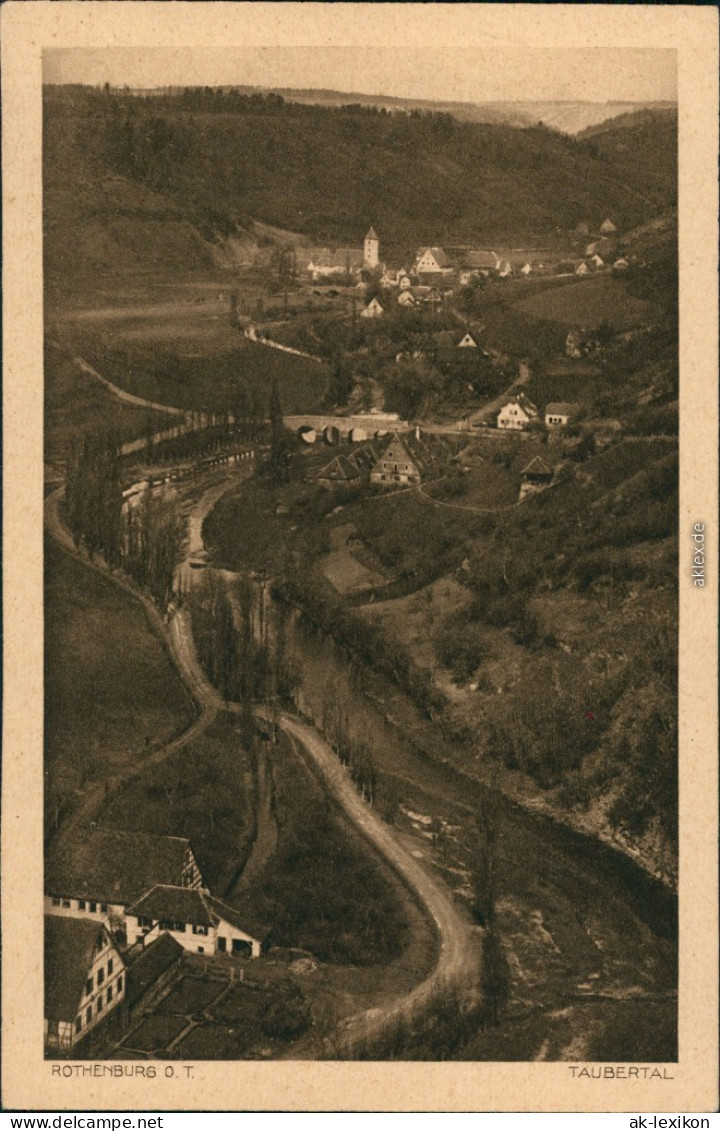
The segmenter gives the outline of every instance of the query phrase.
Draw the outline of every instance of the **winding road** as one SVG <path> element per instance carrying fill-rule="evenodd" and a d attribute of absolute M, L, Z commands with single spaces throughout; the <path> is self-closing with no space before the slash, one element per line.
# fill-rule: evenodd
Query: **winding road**
<path fill-rule="evenodd" d="M 403 882 L 434 925 L 439 942 L 437 962 L 431 973 L 409 993 L 388 1002 L 384 1007 L 363 1011 L 341 1022 L 341 1032 L 332 1038 L 333 1055 L 341 1056 L 361 1040 L 364 1046 L 399 1018 L 407 1019 L 426 1010 L 435 997 L 451 986 L 463 987 L 469 1004 L 476 998 L 480 960 L 480 932 L 461 915 L 446 887 L 432 877 L 405 849 L 367 803 L 361 799 L 337 756 L 314 727 L 287 713 L 280 714 L 279 725 L 315 770 L 353 825 Z M 220 710 L 240 711 L 238 704 L 226 704 L 202 672 L 194 647 L 190 617 L 186 609 L 175 609 L 166 623 L 149 600 L 128 581 L 79 553 L 61 520 L 59 508 L 63 487 L 48 495 L 45 506 L 45 528 L 61 547 L 88 567 L 109 577 L 144 606 L 153 630 L 166 641 L 173 661 L 200 714 L 184 732 L 143 759 L 139 765 L 91 788 L 62 828 L 62 839 L 91 822 L 110 795 L 147 767 L 159 764 L 209 726 Z M 202 546 L 202 520 L 218 499 L 237 483 L 236 477 L 209 485 L 192 509 L 185 561 Z"/>

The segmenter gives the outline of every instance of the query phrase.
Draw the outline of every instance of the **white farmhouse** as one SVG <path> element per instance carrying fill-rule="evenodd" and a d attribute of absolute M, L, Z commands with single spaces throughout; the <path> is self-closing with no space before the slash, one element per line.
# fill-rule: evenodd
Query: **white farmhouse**
<path fill-rule="evenodd" d="M 499 412 L 497 418 L 497 427 L 504 430 L 519 431 L 525 430 L 529 425 L 539 417 L 538 409 L 528 399 L 524 394 L 520 394 L 516 397 L 509 399 Z"/>
<path fill-rule="evenodd" d="M 118 1006 L 125 996 L 125 965 L 120 952 L 103 923 L 53 916 L 45 916 L 45 951 L 44 972 L 45 994 L 45 1045 L 49 1053 L 68 1052 Z"/>
<path fill-rule="evenodd" d="M 223 954 L 256 958 L 261 954 L 262 940 L 257 933 L 251 934 L 245 929 L 243 917 L 235 910 L 205 891 L 169 885 L 156 885 L 127 910 L 126 921 L 127 940 L 129 947 L 139 941 L 147 946 L 165 931 L 187 951 L 208 955 Z"/>
<path fill-rule="evenodd" d="M 545 423 L 548 428 L 559 428 L 567 426 L 577 415 L 579 411 L 579 407 L 577 403 L 563 402 L 554 402 L 547 404 L 545 411 Z"/>
<path fill-rule="evenodd" d="M 46 872 L 45 913 L 64 918 L 87 919 L 115 928 L 122 925 L 127 907 L 157 883 L 173 884 L 196 889 L 203 888 L 203 879 L 190 843 L 186 838 L 154 835 L 101 828 L 96 828 L 79 834 L 49 857 Z"/>

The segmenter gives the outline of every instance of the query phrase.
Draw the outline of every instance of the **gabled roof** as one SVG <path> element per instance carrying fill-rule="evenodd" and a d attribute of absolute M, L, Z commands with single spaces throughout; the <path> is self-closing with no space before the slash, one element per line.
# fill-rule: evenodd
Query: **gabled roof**
<path fill-rule="evenodd" d="M 200 890 L 171 885 L 159 885 L 153 887 L 127 909 L 127 914 L 150 919 L 154 921 L 164 920 L 195 924 L 208 927 L 213 926 L 214 922 L 203 894 Z"/>
<path fill-rule="evenodd" d="M 156 884 L 180 884 L 186 855 L 191 848 L 189 840 L 181 837 L 161 836 L 103 828 L 97 828 L 81 832 L 51 856 L 47 864 L 45 888 L 48 894 L 87 899 L 126 905 Z"/>
<path fill-rule="evenodd" d="M 479 269 L 495 269 L 500 262 L 499 258 L 494 251 L 478 250 L 470 250 L 463 253 L 460 257 L 460 262 L 462 267 L 470 269 L 474 268 Z"/>
<path fill-rule="evenodd" d="M 340 248 L 333 250 L 324 250 L 311 259 L 314 268 L 332 268 L 357 267 L 361 265 L 363 260 L 363 250 L 356 248 Z"/>
<path fill-rule="evenodd" d="M 432 253 L 433 257 L 439 268 L 452 266 L 449 258 L 442 247 L 423 247 L 418 250 L 417 260 L 419 260 L 428 252 Z"/>
<path fill-rule="evenodd" d="M 126 997 L 131 1007 L 180 959 L 184 952 L 182 946 L 169 934 L 164 932 L 143 950 L 127 971 L 126 988 Z"/>
<path fill-rule="evenodd" d="M 52 1021 L 74 1021 L 83 992 L 84 984 L 96 952 L 109 938 L 103 924 L 89 920 L 49 915 L 45 917 L 45 953 L 44 970 L 45 992 L 45 1017 Z"/>
<path fill-rule="evenodd" d="M 518 404 L 529 416 L 538 415 L 538 409 L 528 398 L 524 393 L 520 393 L 505 397 L 499 411 L 511 404 Z"/>
<path fill-rule="evenodd" d="M 251 932 L 241 913 L 203 891 L 168 885 L 157 885 L 128 909 L 128 914 L 149 919 L 155 922 L 166 921 L 179 922 L 207 927 L 216 927 L 221 918 L 250 936 Z M 262 940 L 262 934 L 253 931 L 252 936 L 258 940 Z"/>
<path fill-rule="evenodd" d="M 526 475 L 535 476 L 541 476 L 551 478 L 553 474 L 553 470 L 549 466 L 540 456 L 535 456 L 520 473 L 522 477 Z"/>
<path fill-rule="evenodd" d="M 553 402 L 546 405 L 545 411 L 546 415 L 575 415 L 579 410 L 579 406 L 577 403 L 565 402 Z"/>
<path fill-rule="evenodd" d="M 371 227 L 364 237 L 366 240 L 370 239 L 374 240 L 378 240 L 379 238 L 376 233 L 373 227 Z"/>
<path fill-rule="evenodd" d="M 600 232 L 615 232 L 617 229 L 613 222 L 607 217 L 600 226 Z"/>

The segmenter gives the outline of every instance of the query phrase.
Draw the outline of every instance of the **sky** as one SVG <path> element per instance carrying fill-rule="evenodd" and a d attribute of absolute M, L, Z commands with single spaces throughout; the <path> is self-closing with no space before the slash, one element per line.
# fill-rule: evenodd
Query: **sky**
<path fill-rule="evenodd" d="M 489 47 L 485 50 L 472 46 L 463 51 L 426 47 L 258 47 L 246 48 L 132 47 L 47 49 L 42 56 L 44 82 L 124 85 L 142 88 L 169 85 L 247 85 L 265 87 L 328 89 L 339 91 L 442 101 L 480 102 L 498 100 L 675 101 L 677 96 L 676 51 L 668 49 L 594 48 L 584 51 L 565 48 Z"/>

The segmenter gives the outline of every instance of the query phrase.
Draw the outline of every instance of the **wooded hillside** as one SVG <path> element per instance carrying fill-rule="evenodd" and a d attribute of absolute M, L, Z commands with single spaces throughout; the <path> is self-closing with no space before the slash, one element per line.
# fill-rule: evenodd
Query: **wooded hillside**
<path fill-rule="evenodd" d="M 239 249 L 255 243 L 253 220 L 297 232 L 314 242 L 358 242 L 371 222 L 381 234 L 385 253 L 427 242 L 487 242 L 508 237 L 548 238 L 581 222 L 597 224 L 609 214 L 621 230 L 648 221 L 673 205 L 676 171 L 665 155 L 674 151 L 675 121 L 665 113 L 655 116 L 647 128 L 653 134 L 645 147 L 629 147 L 632 158 L 600 138 L 577 140 L 540 125 L 526 128 L 463 122 L 445 113 L 392 113 L 368 106 L 326 107 L 286 103 L 279 95 L 243 95 L 201 88 L 169 96 L 138 97 L 75 87 L 47 87 L 45 96 L 44 175 L 47 268 L 51 273 L 165 267 L 195 270 L 236 263 Z"/>

